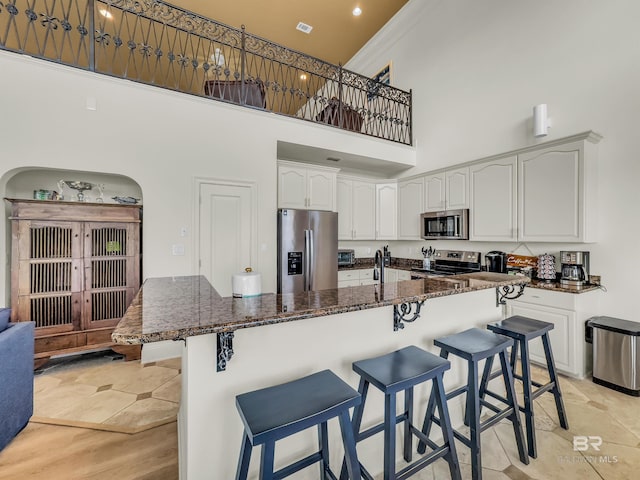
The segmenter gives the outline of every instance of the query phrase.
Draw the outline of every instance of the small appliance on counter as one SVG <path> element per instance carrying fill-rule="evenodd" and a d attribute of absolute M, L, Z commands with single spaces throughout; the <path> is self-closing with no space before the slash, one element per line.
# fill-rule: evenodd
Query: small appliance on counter
<path fill-rule="evenodd" d="M 577 287 L 583 286 L 589 283 L 589 259 L 590 253 L 585 251 L 560 251 L 561 275 L 560 281 L 561 285 Z"/>
<path fill-rule="evenodd" d="M 507 273 L 507 255 L 505 252 L 497 251 L 489 251 L 485 256 L 485 260 L 486 270 L 489 272 L 503 273 Z"/>
<path fill-rule="evenodd" d="M 355 251 L 352 249 L 338 249 L 338 266 L 351 266 L 355 264 Z"/>
<path fill-rule="evenodd" d="M 551 282 L 556 280 L 555 260 L 555 256 L 547 253 L 538 256 L 537 277 L 538 279 L 543 280 L 547 282 Z"/>
<path fill-rule="evenodd" d="M 261 295 L 261 273 L 253 272 L 250 267 L 246 267 L 244 272 L 232 275 L 232 296 L 238 298 L 251 297 Z"/>

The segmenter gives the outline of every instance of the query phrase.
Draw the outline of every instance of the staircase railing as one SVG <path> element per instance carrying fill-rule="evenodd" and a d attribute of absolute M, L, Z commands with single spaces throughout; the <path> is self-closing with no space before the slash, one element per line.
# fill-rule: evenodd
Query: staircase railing
<path fill-rule="evenodd" d="M 21 53 L 75 67 L 190 94 L 201 96 L 325 124 L 404 144 L 412 144 L 412 94 L 302 53 L 295 51 L 246 32 L 244 28 L 237 29 L 163 2 L 155 0 L 0 0 L 0 49 Z"/>

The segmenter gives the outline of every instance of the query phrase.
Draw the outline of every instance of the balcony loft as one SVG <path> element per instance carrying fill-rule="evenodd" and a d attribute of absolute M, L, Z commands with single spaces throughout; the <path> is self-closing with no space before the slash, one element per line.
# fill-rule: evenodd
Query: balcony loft
<path fill-rule="evenodd" d="M 0 49 L 23 54 L 98 73 L 225 102 L 327 125 L 407 145 L 412 145 L 412 94 L 277 44 L 196 14 L 157 0 L 6 0 L 0 3 Z"/>

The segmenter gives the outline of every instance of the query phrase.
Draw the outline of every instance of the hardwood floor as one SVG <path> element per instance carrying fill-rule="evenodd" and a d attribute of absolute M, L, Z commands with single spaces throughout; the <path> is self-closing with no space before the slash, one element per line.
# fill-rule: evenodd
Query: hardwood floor
<path fill-rule="evenodd" d="M 0 480 L 176 480 L 178 475 L 177 425 L 173 422 L 132 435 L 79 428 L 31 423 L 0 453 Z"/>

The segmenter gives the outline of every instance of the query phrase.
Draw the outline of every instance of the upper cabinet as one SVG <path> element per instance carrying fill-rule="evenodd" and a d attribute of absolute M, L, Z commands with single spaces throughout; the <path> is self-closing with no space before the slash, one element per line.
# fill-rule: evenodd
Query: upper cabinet
<path fill-rule="evenodd" d="M 516 155 L 506 158 L 475 164 L 469 167 L 470 216 L 469 225 L 470 240 L 485 241 L 513 241 L 517 240 L 517 159 Z"/>
<path fill-rule="evenodd" d="M 421 240 L 420 227 L 420 215 L 424 210 L 424 177 L 411 179 L 398 182 L 398 239 L 403 240 Z"/>
<path fill-rule="evenodd" d="M 336 211 L 336 178 L 338 169 L 318 166 L 308 166 L 290 162 L 278 161 L 278 208 L 286 208 Z"/>
<path fill-rule="evenodd" d="M 446 185 L 445 189 L 446 207 L 447 210 L 463 209 L 469 208 L 469 185 L 468 181 L 469 175 L 469 168 L 467 167 L 451 170 L 446 170 L 445 175 Z"/>
<path fill-rule="evenodd" d="M 518 239 L 522 241 L 555 242 L 595 242 L 597 212 L 596 151 L 592 136 L 584 140 L 560 144 L 518 155 Z"/>
<path fill-rule="evenodd" d="M 397 183 L 376 184 L 376 239 L 383 240 L 397 240 Z"/>
<path fill-rule="evenodd" d="M 425 207 L 423 211 L 436 211 L 469 208 L 469 184 L 468 180 L 469 176 L 469 167 L 463 167 L 428 175 L 424 177 L 425 192 Z"/>
<path fill-rule="evenodd" d="M 425 195 L 424 211 L 437 211 L 445 209 L 446 200 L 445 173 L 441 171 L 440 173 L 428 175 L 424 177 Z"/>
<path fill-rule="evenodd" d="M 347 177 L 338 176 L 337 181 L 338 240 L 375 240 L 376 210 L 376 187 L 375 183 L 364 180 L 351 179 Z"/>

